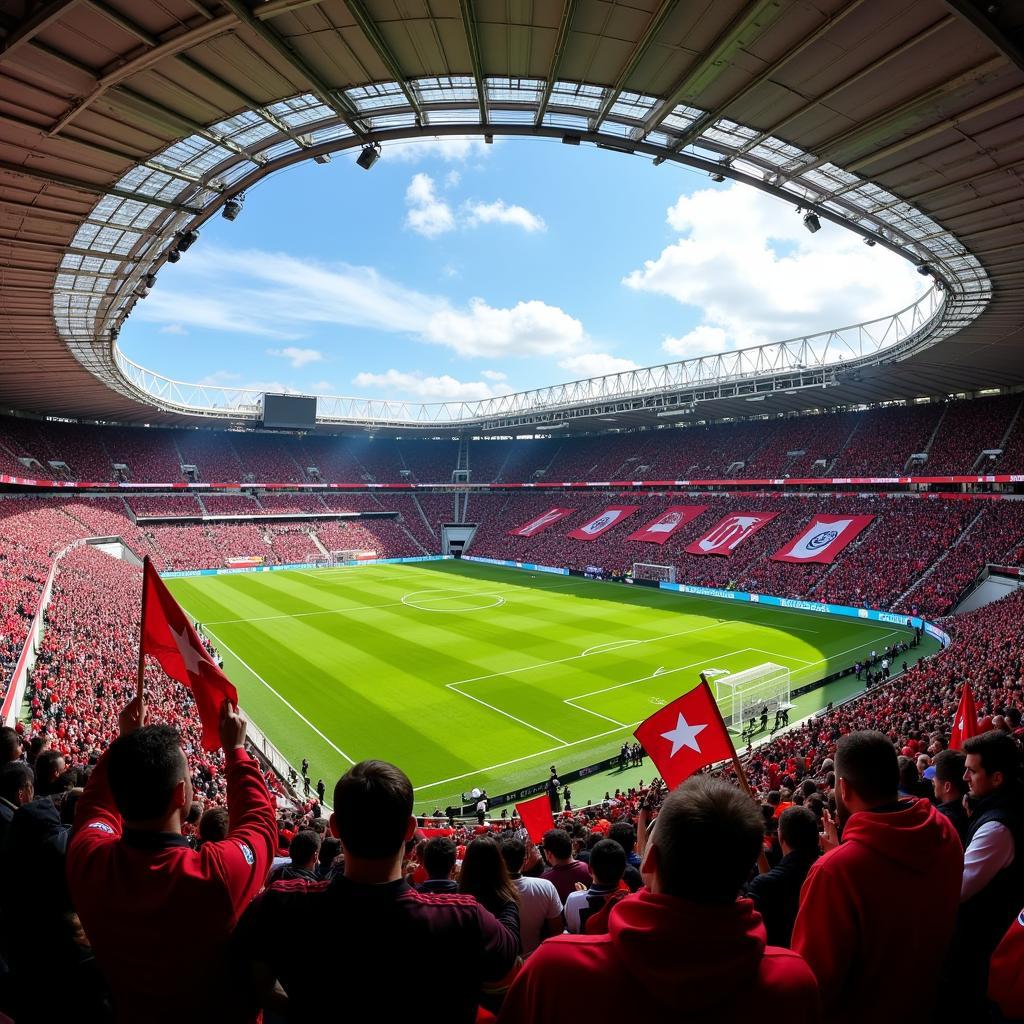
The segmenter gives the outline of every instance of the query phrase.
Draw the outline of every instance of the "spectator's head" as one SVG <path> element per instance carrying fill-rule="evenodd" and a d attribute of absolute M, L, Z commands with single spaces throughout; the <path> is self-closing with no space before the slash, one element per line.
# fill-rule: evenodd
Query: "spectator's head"
<path fill-rule="evenodd" d="M 337 783 L 334 793 L 334 810 L 330 820 L 333 832 L 341 841 L 345 856 L 345 874 L 354 879 L 374 879 L 381 874 L 401 878 L 401 862 L 407 841 L 414 835 L 416 824 L 413 815 L 413 791 L 409 779 L 399 768 L 385 761 L 368 760 L 353 765 Z"/>
<path fill-rule="evenodd" d="M 48 749 L 39 754 L 35 763 L 36 790 L 38 796 L 45 796 L 64 792 L 66 787 L 62 779 L 65 771 L 66 764 L 64 756 L 58 751 L 53 749 Z"/>
<path fill-rule="evenodd" d="M 455 867 L 457 850 L 454 842 L 450 838 L 438 836 L 431 839 L 424 845 L 422 855 L 422 864 L 431 880 L 446 880 L 451 878 Z"/>
<path fill-rule="evenodd" d="M 26 756 L 29 763 L 34 765 L 35 761 L 41 752 L 51 747 L 51 742 L 48 734 L 44 732 L 34 735 L 30 741 L 28 751 Z"/>
<path fill-rule="evenodd" d="M 899 791 L 908 795 L 912 795 L 919 782 L 919 774 L 915 761 L 910 757 L 900 754 L 897 759 L 899 775 Z"/>
<path fill-rule="evenodd" d="M 626 854 L 622 847 L 617 841 L 610 839 L 602 839 L 593 848 L 590 855 L 589 866 L 594 883 L 603 887 L 616 887 L 621 881 L 625 872 L 626 864 Z"/>
<path fill-rule="evenodd" d="M 204 811 L 198 822 L 198 833 L 201 843 L 214 842 L 220 842 L 227 838 L 229 830 L 229 815 L 226 807 L 215 807 Z"/>
<path fill-rule="evenodd" d="M 319 874 L 322 878 L 330 871 L 335 860 L 341 853 L 342 849 L 340 840 L 333 836 L 327 836 L 322 840 L 319 852 L 318 859 Z"/>
<path fill-rule="evenodd" d="M 501 843 L 501 852 L 510 875 L 520 875 L 526 859 L 527 849 L 526 843 L 514 833 L 507 833 Z"/>
<path fill-rule="evenodd" d="M 621 821 L 613 824 L 610 828 L 608 834 L 608 839 L 615 841 L 621 846 L 627 857 L 634 852 L 636 843 L 636 832 L 632 824 L 627 821 Z"/>
<path fill-rule="evenodd" d="M 490 837 L 480 837 L 468 845 L 462 862 L 459 879 L 459 889 L 461 893 L 474 896 L 481 905 L 496 914 L 510 901 L 518 901 L 518 890 L 512 883 L 498 843 Z"/>
<path fill-rule="evenodd" d="M 292 865 L 296 868 L 312 871 L 316 865 L 321 843 L 320 836 L 312 830 L 304 830 L 297 833 L 292 839 L 289 850 Z"/>
<path fill-rule="evenodd" d="M 545 859 L 550 866 L 568 863 L 572 860 L 573 852 L 572 840 L 568 832 L 563 829 L 557 828 L 548 830 L 543 837 L 543 847 Z"/>
<path fill-rule="evenodd" d="M 34 797 L 34 774 L 32 768 L 24 761 L 11 761 L 0 767 L 0 797 L 12 804 L 20 806 L 30 802 Z"/>
<path fill-rule="evenodd" d="M 704 774 L 689 779 L 666 798 L 655 821 L 641 868 L 645 883 L 650 891 L 704 904 L 728 904 L 733 902 L 748 876 L 762 846 L 764 831 L 760 809 L 750 798 L 733 786 Z"/>
<path fill-rule="evenodd" d="M 142 830 L 180 832 L 182 822 L 192 806 L 193 790 L 186 761 L 177 731 L 169 726 L 158 723 L 119 737 L 109 748 L 107 765 L 109 784 L 117 808 L 129 827 Z"/>
<path fill-rule="evenodd" d="M 965 780 L 969 785 L 971 796 L 980 799 L 999 791 L 1005 791 L 1016 786 L 1019 780 L 1021 763 L 1020 749 L 1011 736 L 998 730 L 990 730 L 965 741 L 962 748 L 965 755 Z"/>
<path fill-rule="evenodd" d="M 15 729 L 5 726 L 0 728 L 0 765 L 19 760 L 22 756 L 23 748 L 21 738 Z"/>
<path fill-rule="evenodd" d="M 192 825 L 198 825 L 204 812 L 202 803 L 197 800 L 193 800 L 186 819 L 186 823 Z"/>
<path fill-rule="evenodd" d="M 792 852 L 813 857 L 817 855 L 819 847 L 819 839 L 818 820 L 814 812 L 806 806 L 800 807 L 794 806 L 783 811 L 779 818 L 779 837 L 781 848 L 785 854 Z"/>
<path fill-rule="evenodd" d="M 960 801 L 967 791 L 967 785 L 965 781 L 965 753 L 957 750 L 942 750 L 935 756 L 932 783 L 936 800 L 940 803 L 947 803 L 951 801 Z"/>
<path fill-rule="evenodd" d="M 870 730 L 850 733 L 838 739 L 835 759 L 835 769 L 837 778 L 836 799 L 840 819 L 844 821 L 853 813 L 867 810 L 897 802 L 899 786 L 899 768 L 896 751 L 891 741 L 882 733 Z"/>

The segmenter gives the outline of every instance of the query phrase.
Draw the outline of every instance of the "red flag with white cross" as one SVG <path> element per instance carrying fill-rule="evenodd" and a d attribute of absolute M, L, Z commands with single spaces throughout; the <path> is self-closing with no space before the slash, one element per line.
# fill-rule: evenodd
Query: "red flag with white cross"
<path fill-rule="evenodd" d="M 960 700 L 951 730 L 949 748 L 953 750 L 961 749 L 964 741 L 980 733 L 977 714 L 972 692 L 969 682 L 965 681 L 963 687 Z"/>
<path fill-rule="evenodd" d="M 226 698 L 237 706 L 238 697 L 236 689 L 207 651 L 189 619 L 170 593 L 147 557 L 144 566 L 141 636 L 141 653 L 154 656 L 167 674 L 192 689 L 202 727 L 202 741 L 205 749 L 214 750 L 220 747 L 219 724 L 223 703 Z"/>
<path fill-rule="evenodd" d="M 652 759 L 667 787 L 671 790 L 701 769 L 717 762 L 735 757 L 735 750 L 713 696 L 706 683 L 701 682 L 697 687 L 662 708 L 639 726 L 633 734 Z"/>

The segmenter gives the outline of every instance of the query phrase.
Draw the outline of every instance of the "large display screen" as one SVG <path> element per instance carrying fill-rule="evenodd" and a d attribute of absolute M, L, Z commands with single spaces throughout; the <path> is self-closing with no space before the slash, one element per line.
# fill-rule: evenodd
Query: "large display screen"
<path fill-rule="evenodd" d="M 268 428 L 291 429 L 314 429 L 316 422 L 316 399 L 311 397 L 267 393 L 263 399 L 263 425 Z"/>

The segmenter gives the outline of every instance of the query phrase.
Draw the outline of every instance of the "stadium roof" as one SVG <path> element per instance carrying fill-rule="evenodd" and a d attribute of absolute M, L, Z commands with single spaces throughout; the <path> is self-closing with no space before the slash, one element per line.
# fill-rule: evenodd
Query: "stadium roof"
<path fill-rule="evenodd" d="M 480 403 L 431 406 L 337 399 L 320 402 L 321 421 L 340 425 L 466 427 L 498 431 L 676 422 L 696 400 L 702 415 L 741 415 L 941 394 L 1024 383 L 1024 10 L 972 0 L 762 0 L 691 3 L 669 0 L 31 0 L 0 1 L 0 405 L 29 412 L 139 422 L 203 422 L 203 415 L 251 422 L 254 396 L 177 384 L 134 365 L 116 348 L 117 330 L 186 232 L 199 227 L 233 195 L 275 170 L 345 148 L 424 135 L 536 135 L 677 162 L 750 184 L 863 234 L 927 268 L 941 287 L 897 318 L 759 350 L 620 374 Z"/>

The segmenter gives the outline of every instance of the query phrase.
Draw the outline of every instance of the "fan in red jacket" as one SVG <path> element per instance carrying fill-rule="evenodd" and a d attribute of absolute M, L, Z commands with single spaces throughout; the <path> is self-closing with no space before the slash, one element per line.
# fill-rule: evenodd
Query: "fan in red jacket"
<path fill-rule="evenodd" d="M 991 958 L 988 995 L 997 1005 L 1002 1015 L 1008 1020 L 1024 1020 L 1024 972 L 1021 967 L 1024 962 L 1024 910 L 1022 910 L 1010 927 Z"/>
<path fill-rule="evenodd" d="M 694 776 L 673 792 L 661 807 L 641 868 L 647 887 L 612 908 L 607 935 L 563 935 L 548 939 L 532 954 L 510 988 L 500 1016 L 501 1024 L 561 1024 L 580 1015 L 581 993 L 600 993 L 597 999 L 588 999 L 584 1016 L 590 1024 L 634 1020 L 680 1024 L 747 1024 L 755 1020 L 805 1024 L 820 1020 L 817 986 L 804 959 L 791 951 L 767 946 L 764 925 L 750 900 L 736 898 L 761 849 L 763 822 L 757 806 L 736 788 L 707 776 Z"/>
<path fill-rule="evenodd" d="M 802 891 L 791 947 L 808 961 L 818 980 L 828 1024 L 901 1022 L 906 1019 L 907 979 L 913 979 L 915 1014 L 929 1020 L 946 951 L 953 933 L 959 901 L 964 852 L 952 823 L 926 800 L 898 800 L 899 773 L 896 749 L 882 733 L 866 731 L 848 734 L 839 740 L 835 760 L 837 809 L 843 826 L 842 841 L 812 865 Z"/>
<path fill-rule="evenodd" d="M 143 726 L 144 711 L 134 699 L 120 715 L 121 735 L 99 761 L 78 804 L 73 837 L 66 857 L 71 898 L 113 995 L 117 1021 L 177 1022 L 184 1015 L 224 1023 L 253 1020 L 256 1014 L 227 984 L 224 955 L 227 939 L 241 913 L 264 884 L 277 842 L 276 813 L 257 763 L 243 749 L 246 723 L 225 701 L 219 732 L 225 752 L 230 829 L 226 840 L 205 843 L 199 851 L 192 850 L 180 831 L 192 803 L 192 786 L 177 732 L 165 725 Z M 176 996 L 187 992 L 188 1011 Z"/>

